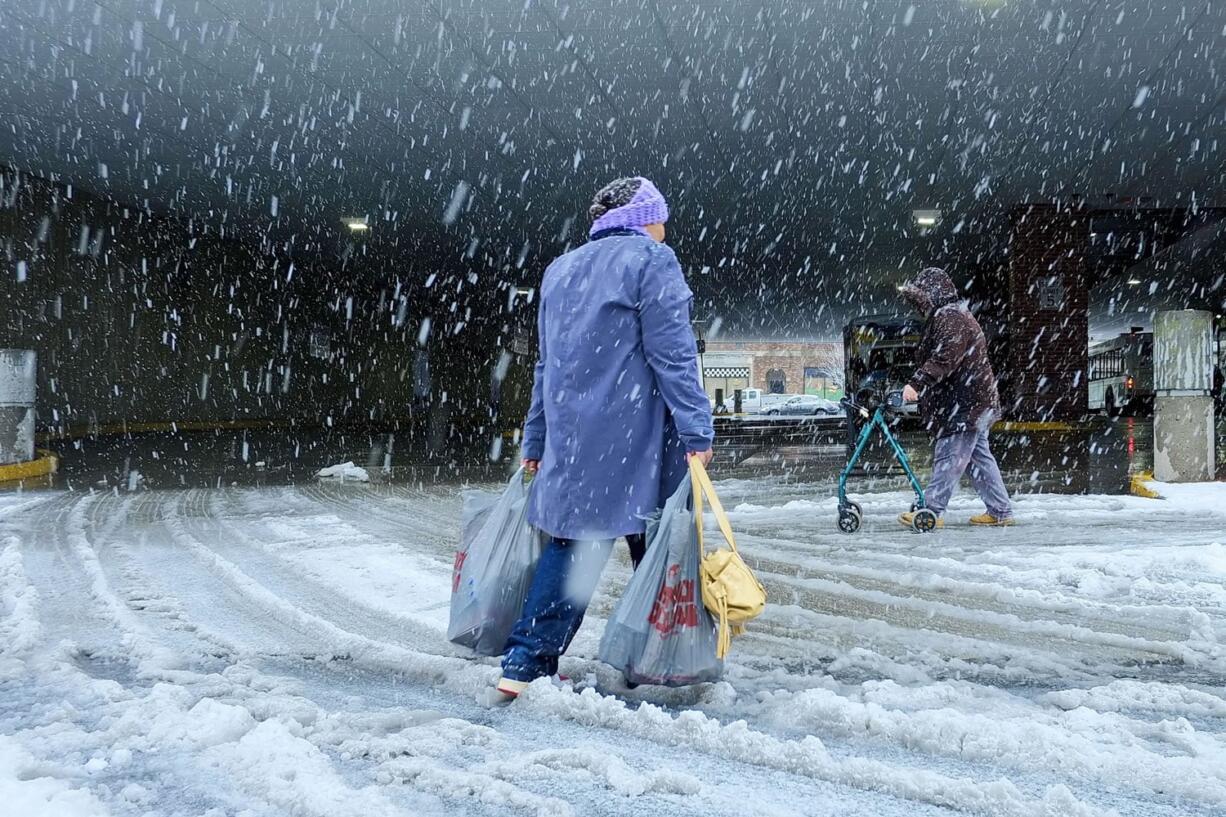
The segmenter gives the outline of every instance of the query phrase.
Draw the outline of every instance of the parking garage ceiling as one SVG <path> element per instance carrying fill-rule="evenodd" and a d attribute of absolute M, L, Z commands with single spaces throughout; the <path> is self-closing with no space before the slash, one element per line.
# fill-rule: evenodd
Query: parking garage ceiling
<path fill-rule="evenodd" d="M 850 293 L 887 290 L 912 245 L 914 209 L 939 209 L 941 235 L 956 237 L 1012 203 L 1065 195 L 1148 197 L 1166 205 L 1220 200 L 1226 147 L 1226 3 L 1159 0 L 629 0 L 449 0 L 4 0 L 0 5 L 0 163 L 60 178 L 122 201 L 293 234 L 341 228 L 343 217 L 366 216 L 373 230 L 439 229 L 463 244 L 548 254 L 581 237 L 585 205 L 594 187 L 617 175 L 651 175 L 671 199 L 675 240 L 697 275 L 725 275 L 732 289 L 765 291 L 790 278 L 816 291 Z"/>

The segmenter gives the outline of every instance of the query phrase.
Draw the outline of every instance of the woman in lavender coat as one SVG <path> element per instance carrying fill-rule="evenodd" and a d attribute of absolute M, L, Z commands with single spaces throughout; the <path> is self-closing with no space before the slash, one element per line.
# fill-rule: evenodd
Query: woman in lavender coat
<path fill-rule="evenodd" d="M 508 641 L 499 691 L 514 697 L 533 679 L 556 673 L 558 660 L 578 629 L 616 537 L 642 538 L 646 520 L 680 484 L 689 455 L 710 462 L 713 433 L 710 405 L 699 378 L 697 348 L 690 321 L 691 295 L 674 252 L 663 243 L 668 212 L 666 201 L 649 179 L 633 177 L 615 180 L 598 192 L 589 211 L 593 220 L 588 243 L 557 258 L 544 273 L 539 310 L 539 357 L 523 441 L 524 466 L 537 474 L 529 503 L 529 521 L 549 536 L 520 619 Z"/>

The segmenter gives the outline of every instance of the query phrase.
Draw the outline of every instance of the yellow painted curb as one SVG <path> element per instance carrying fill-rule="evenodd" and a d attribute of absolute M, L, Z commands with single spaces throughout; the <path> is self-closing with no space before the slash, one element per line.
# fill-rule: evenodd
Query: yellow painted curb
<path fill-rule="evenodd" d="M 1035 422 L 1013 421 L 1003 421 L 995 424 L 992 430 L 999 432 L 1043 432 L 1047 431 L 1062 432 L 1076 431 L 1077 426 L 1067 422 Z"/>
<path fill-rule="evenodd" d="M 49 476 L 58 470 L 58 459 L 52 452 L 39 450 L 35 460 L 27 462 L 8 465 L 0 465 L 0 482 L 9 482 L 33 479 Z"/>
<path fill-rule="evenodd" d="M 87 436 L 109 436 L 139 433 L 160 433 L 186 431 L 245 430 L 262 430 L 282 428 L 294 425 L 294 420 L 268 419 L 250 419 L 244 420 L 192 421 L 173 422 L 169 421 L 106 424 L 94 426 L 86 425 L 71 426 L 60 432 L 42 432 L 35 438 L 40 442 L 71 439 Z"/>
<path fill-rule="evenodd" d="M 1141 472 L 1132 475 L 1130 482 L 1130 493 L 1135 496 L 1153 499 L 1162 499 L 1161 495 L 1147 485 L 1153 480 L 1153 474 L 1149 472 Z"/>

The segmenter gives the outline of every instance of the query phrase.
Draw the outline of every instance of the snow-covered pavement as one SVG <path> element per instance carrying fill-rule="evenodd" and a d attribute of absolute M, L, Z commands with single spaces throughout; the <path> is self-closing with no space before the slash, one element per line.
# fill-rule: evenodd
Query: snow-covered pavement
<path fill-rule="evenodd" d="M 481 707 L 477 695 L 498 676 L 493 661 L 470 659 L 443 638 L 460 500 L 456 489 L 354 484 L 122 494 L 53 493 L 0 496 L 0 813 L 17 815 L 327 815 L 854 815 L 1221 815 L 1226 804 L 1226 484 L 1169 490 L 1167 502 L 1125 497 L 1022 496 L 1016 529 L 974 531 L 960 524 L 926 538 L 898 529 L 891 517 L 909 501 L 901 494 L 864 495 L 865 529 L 852 538 L 834 530 L 835 502 L 810 486 L 728 481 L 720 484 L 741 542 L 772 597 L 769 610 L 735 646 L 727 682 L 689 690 L 619 690 L 614 672 L 593 660 L 603 623 L 630 571 L 623 552 L 615 559 L 563 671 L 579 680 L 575 691 L 540 682 L 510 708 Z M 977 510 L 968 496 L 951 509 L 955 524 Z"/>

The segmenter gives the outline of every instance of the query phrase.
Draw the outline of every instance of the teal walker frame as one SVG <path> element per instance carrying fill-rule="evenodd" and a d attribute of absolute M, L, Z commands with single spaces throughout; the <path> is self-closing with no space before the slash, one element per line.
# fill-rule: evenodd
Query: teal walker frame
<path fill-rule="evenodd" d="M 845 398 L 842 403 L 848 411 L 848 423 L 852 418 L 852 412 L 867 420 L 860 431 L 854 451 L 840 474 L 838 482 L 838 528 L 849 535 L 860 530 L 863 519 L 862 507 L 847 497 L 847 485 L 848 479 L 863 454 L 874 431 L 880 431 L 890 445 L 896 460 L 902 468 L 916 497 L 912 509 L 912 530 L 917 533 L 929 533 L 937 527 L 937 515 L 927 507 L 923 488 L 915 474 L 907 454 L 891 430 L 887 421 L 885 405 L 865 406 Z"/>

